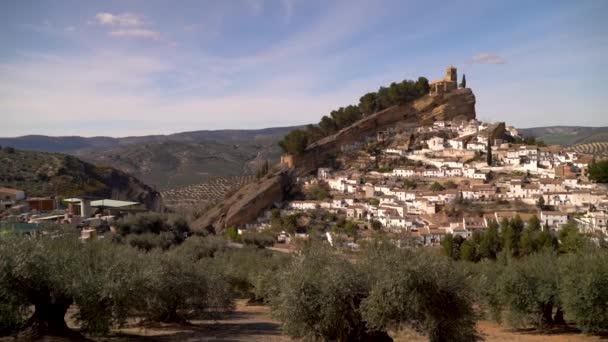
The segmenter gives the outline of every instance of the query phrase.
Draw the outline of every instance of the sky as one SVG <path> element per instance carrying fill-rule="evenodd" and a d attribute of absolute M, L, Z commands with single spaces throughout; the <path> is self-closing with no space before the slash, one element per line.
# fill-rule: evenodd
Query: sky
<path fill-rule="evenodd" d="M 443 78 L 447 65 L 456 66 L 476 95 L 477 118 L 486 121 L 504 121 L 517 127 L 560 125 L 606 126 L 608 102 L 608 0 L 549 1 L 425 0 L 183 0 L 177 1 L 135 0 L 103 1 L 60 0 L 4 0 L 0 2 L 0 136 L 10 137 L 31 134 L 96 136 L 126 136 L 212 129 L 247 129 L 315 123 L 334 108 L 358 103 L 359 96 L 394 82 L 424 76 L 432 80 Z"/>

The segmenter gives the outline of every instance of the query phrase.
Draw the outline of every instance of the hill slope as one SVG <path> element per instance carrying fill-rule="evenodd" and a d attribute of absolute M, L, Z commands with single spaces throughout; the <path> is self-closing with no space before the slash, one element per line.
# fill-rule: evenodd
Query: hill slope
<path fill-rule="evenodd" d="M 10 146 L 15 148 L 35 151 L 68 153 L 94 164 L 112 167 L 134 175 L 146 183 L 161 189 L 168 189 L 195 184 L 219 177 L 253 174 L 266 159 L 273 163 L 279 161 L 280 151 L 277 142 L 286 134 L 297 127 L 277 127 L 254 130 L 225 130 L 184 132 L 168 135 L 154 135 L 122 138 L 100 137 L 85 138 L 76 136 L 72 137 L 26 136 L 14 138 L 0 138 L 0 146 Z"/>
<path fill-rule="evenodd" d="M 378 131 L 405 122 L 414 124 L 439 120 L 472 119 L 476 117 L 475 107 L 476 99 L 471 89 L 466 88 L 435 96 L 427 95 L 408 103 L 391 107 L 369 115 L 332 135 L 323 138 L 307 146 L 304 152 L 298 156 L 293 156 L 294 168 L 290 169 L 283 165 L 276 171 L 272 171 L 260 180 L 246 185 L 218 205 L 207 212 L 193 223 L 193 229 L 203 231 L 220 232 L 231 226 L 241 226 L 254 220 L 265 210 L 272 206 L 276 202 L 282 201 L 292 190 L 296 177 L 309 174 L 326 163 L 333 156 L 339 153 L 344 145 L 363 141 L 368 137 L 374 137 Z"/>
<path fill-rule="evenodd" d="M 105 167 L 99 167 L 72 156 L 56 153 L 24 151 L 2 148 L 0 152 L 0 186 L 6 186 L 25 190 L 28 197 L 54 195 L 62 197 L 74 197 L 86 195 L 107 198 L 136 201 L 145 204 L 150 210 L 160 210 L 162 206 L 160 194 L 136 178 L 116 169 Z"/>
<path fill-rule="evenodd" d="M 77 152 L 77 156 L 96 165 L 110 166 L 132 174 L 146 183 L 154 186 L 159 189 L 167 189 L 185 186 L 202 182 L 215 177 L 239 176 L 254 173 L 264 160 L 278 161 L 280 154 L 280 150 L 275 140 L 271 140 L 264 142 L 246 141 L 229 144 L 211 142 L 197 143 L 170 141 L 155 143 L 144 143 L 132 144 L 109 149 L 90 152 Z"/>
<path fill-rule="evenodd" d="M 551 145 L 555 144 L 559 145 L 568 146 L 579 144 L 608 141 L 608 127 L 594 127 L 572 126 L 550 126 L 546 127 L 537 127 L 533 128 L 519 129 L 520 134 L 524 136 L 533 136 L 542 139 L 547 144 Z"/>
<path fill-rule="evenodd" d="M 224 143 L 229 144 L 238 141 L 249 141 L 256 142 L 270 140 L 277 140 L 290 131 L 299 127 L 298 125 L 293 127 L 280 127 L 250 130 L 204 130 L 178 133 L 167 135 L 156 135 L 138 136 L 117 138 L 109 137 L 96 137 L 62 136 L 57 137 L 41 135 L 32 135 L 10 138 L 0 138 L 0 146 L 10 146 L 18 149 L 45 152 L 51 152 L 74 153 L 81 151 L 104 150 L 126 145 L 148 143 L 148 144 L 165 142 L 169 141 L 197 143 L 210 142 Z"/>

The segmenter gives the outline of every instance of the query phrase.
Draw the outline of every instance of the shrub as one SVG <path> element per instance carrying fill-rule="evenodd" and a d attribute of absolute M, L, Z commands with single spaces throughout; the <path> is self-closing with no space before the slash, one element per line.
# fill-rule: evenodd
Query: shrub
<path fill-rule="evenodd" d="M 78 335 L 67 327 L 64 320 L 65 313 L 72 303 L 76 303 L 80 309 L 77 318 L 81 322 L 82 330 L 92 333 L 102 333 L 107 332 L 111 324 L 123 322 L 129 311 L 137 304 L 143 279 L 141 269 L 138 265 L 140 257 L 134 249 L 104 241 L 89 241 L 85 243 L 80 242 L 76 236 L 68 231 L 61 231 L 53 236 L 26 237 L 12 234 L 5 234 L 0 237 L 0 291 L 3 303 L 22 308 L 33 306 L 34 312 L 22 328 L 22 334 L 33 336 L 51 335 L 70 336 Z M 1 320 L 6 325 L 4 314 Z M 15 317 L 7 317 L 11 321 Z"/>
<path fill-rule="evenodd" d="M 475 328 L 476 317 L 473 310 L 473 293 L 469 284 L 463 273 L 459 271 L 449 259 L 425 252 L 412 252 L 377 246 L 381 248 L 373 252 L 374 256 L 367 259 L 368 271 L 374 278 L 369 295 L 362 303 L 362 313 L 368 327 L 374 330 L 385 331 L 389 328 L 398 328 L 408 326 L 426 334 L 430 341 L 474 341 L 477 335 Z"/>
<path fill-rule="evenodd" d="M 140 249 L 144 251 L 149 251 L 153 249 L 159 248 L 163 250 L 169 249 L 174 243 L 174 235 L 168 232 L 164 232 L 159 234 L 150 233 L 136 234 L 131 234 L 125 237 L 125 242 L 132 247 Z"/>
<path fill-rule="evenodd" d="M 156 251 L 147 255 L 146 264 L 149 271 L 149 279 L 145 286 L 146 292 L 144 309 L 143 314 L 150 319 L 165 322 L 185 322 L 188 318 L 202 315 L 213 316 L 219 315 L 231 309 L 233 305 L 231 292 L 227 280 L 215 269 L 205 262 L 204 258 L 197 262 L 184 257 L 175 251 L 164 253 Z"/>
<path fill-rule="evenodd" d="M 265 233 L 249 232 L 243 232 L 241 236 L 242 242 L 247 245 L 251 245 L 255 246 L 259 248 L 269 247 L 273 246 L 275 242 L 275 237 L 270 234 Z"/>
<path fill-rule="evenodd" d="M 271 294 L 276 293 L 277 282 L 272 280 L 283 267 L 288 264 L 292 256 L 281 253 L 249 247 L 245 247 L 241 249 L 229 249 L 219 253 L 213 260 L 213 262 L 219 270 L 223 273 L 230 284 L 233 291 L 238 295 L 242 297 L 247 297 L 253 300 L 267 300 Z"/>
<path fill-rule="evenodd" d="M 531 255 L 525 259 L 514 261 L 507 266 L 500 280 L 503 299 L 509 314 L 509 321 L 515 326 L 530 323 L 536 326 L 541 326 L 553 323 L 553 309 L 560 305 L 558 289 L 559 281 L 559 273 L 556 255 L 551 251 L 544 252 Z"/>
<path fill-rule="evenodd" d="M 603 333 L 608 332 L 608 250 L 599 248 L 588 250 L 579 254 L 564 256 L 560 259 L 560 271 L 561 277 L 560 292 L 565 311 L 569 316 L 575 320 L 576 326 L 585 332 L 594 333 Z"/>
<path fill-rule="evenodd" d="M 302 257 L 296 259 L 279 277 L 280 292 L 270 300 L 274 315 L 284 323 L 283 329 L 289 335 L 296 338 L 315 339 L 333 341 L 354 341 L 359 340 L 368 335 L 365 324 L 361 316 L 359 305 L 369 291 L 365 277 L 357 271 L 355 265 L 335 255 L 326 249 L 318 246 L 308 249 Z"/>
<path fill-rule="evenodd" d="M 323 246 L 315 245 L 308 246 L 278 277 L 279 292 L 269 299 L 274 313 L 284 324 L 285 331 L 291 336 L 297 338 L 339 341 L 391 340 L 386 331 L 390 328 L 409 326 L 427 334 L 431 341 L 470 341 L 476 338 L 471 289 L 463 274 L 455 269 L 449 259 L 429 254 L 396 249 L 389 244 L 371 242 L 362 260 L 354 263 Z"/>

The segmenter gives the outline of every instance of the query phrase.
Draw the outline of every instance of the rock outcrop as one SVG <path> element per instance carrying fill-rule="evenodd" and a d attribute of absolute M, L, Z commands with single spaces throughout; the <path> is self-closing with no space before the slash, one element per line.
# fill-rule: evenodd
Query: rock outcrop
<path fill-rule="evenodd" d="M 430 124 L 434 121 L 439 120 L 474 119 L 476 115 L 475 110 L 475 97 L 471 89 L 466 88 L 451 91 L 447 93 L 426 96 L 407 104 L 391 107 L 366 117 L 332 135 L 319 140 L 309 145 L 301 156 L 292 157 L 293 165 L 291 169 L 284 167 L 279 171 L 257 182 L 245 186 L 218 206 L 209 211 L 205 216 L 194 222 L 193 228 L 200 231 L 204 230 L 218 232 L 230 226 L 238 226 L 251 222 L 274 203 L 281 201 L 287 196 L 295 177 L 311 173 L 324 164 L 327 158 L 338 153 L 343 145 L 360 141 L 400 122 L 405 122 L 423 124 Z"/>
<path fill-rule="evenodd" d="M 290 192 L 292 183 L 292 172 L 285 168 L 279 170 L 270 174 L 254 183 L 249 184 L 240 189 L 234 194 L 222 202 L 220 205 L 213 208 L 202 217 L 193 223 L 192 226 L 195 231 L 207 231 L 213 233 L 217 233 L 230 226 L 240 226 L 253 221 L 266 209 L 270 208 L 274 202 L 282 201 L 286 195 Z"/>
<path fill-rule="evenodd" d="M 107 189 L 97 195 L 118 200 L 134 201 L 142 204 L 149 210 L 159 212 L 165 210 L 160 193 L 155 190 L 135 177 L 121 171 L 111 168 L 106 168 L 106 171 L 102 175 L 103 183 L 107 184 Z"/>
<path fill-rule="evenodd" d="M 134 201 L 144 204 L 150 210 L 159 211 L 163 210 L 162 198 L 158 192 L 135 177 L 119 170 L 108 167 L 97 166 L 86 162 L 72 156 L 59 153 L 52 153 L 16 150 L 12 149 L 0 149 L 0 186 L 7 186 L 17 188 L 25 191 L 28 197 L 48 196 L 71 197 L 88 196 L 121 200 Z"/>

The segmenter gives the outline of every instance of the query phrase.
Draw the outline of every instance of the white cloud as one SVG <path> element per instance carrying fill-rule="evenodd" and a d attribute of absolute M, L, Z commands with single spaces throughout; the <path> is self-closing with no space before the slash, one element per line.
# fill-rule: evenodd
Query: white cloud
<path fill-rule="evenodd" d="M 95 19 L 98 24 L 108 26 L 114 26 L 135 27 L 143 25 L 143 21 L 140 16 L 130 13 L 114 14 L 106 12 L 101 12 L 96 14 Z"/>
<path fill-rule="evenodd" d="M 316 83 L 315 77 L 303 71 L 299 74 L 279 75 L 243 89 L 224 88 L 223 83 L 231 80 L 215 73 L 204 64 L 188 64 L 195 72 L 194 78 L 210 86 L 207 88 L 199 88 L 172 95 L 173 89 L 157 88 L 158 78 L 179 77 L 173 81 L 177 89 L 189 86 L 189 76 L 179 72 L 185 61 L 158 56 L 147 56 L 98 51 L 91 55 L 69 57 L 61 56 L 34 56 L 7 64 L 0 64 L 0 78 L 6 80 L 0 86 L 0 112 L 5 113 L 7 125 L 0 125 L 0 135 L 18 135 L 28 133 L 82 135 L 112 135 L 166 133 L 196 128 L 207 129 L 260 127 L 315 122 L 332 108 L 355 101 L 362 89 L 345 85 L 339 89 L 318 94 L 306 91 L 307 84 Z M 97 123 L 102 122 L 116 122 L 120 129 L 101 127 L 96 131 L 90 131 Z M 38 117 L 36 125 L 23 124 L 21 117 L 26 114 Z M 61 127 L 62 122 L 78 122 L 82 130 L 76 125 Z M 156 123 L 151 125 L 144 122 Z"/>
<path fill-rule="evenodd" d="M 121 30 L 114 30 L 109 32 L 110 36 L 122 38 L 137 38 L 157 40 L 160 39 L 160 33 L 152 30 L 144 29 L 123 29 Z"/>
<path fill-rule="evenodd" d="M 75 31 L 75 27 L 73 26 L 67 26 L 69 27 L 65 27 L 65 31 L 67 32 L 71 32 Z"/>
<path fill-rule="evenodd" d="M 490 53 L 482 53 L 475 56 L 469 61 L 465 62 L 468 64 L 505 64 L 506 62 L 503 58 L 497 55 Z"/>

